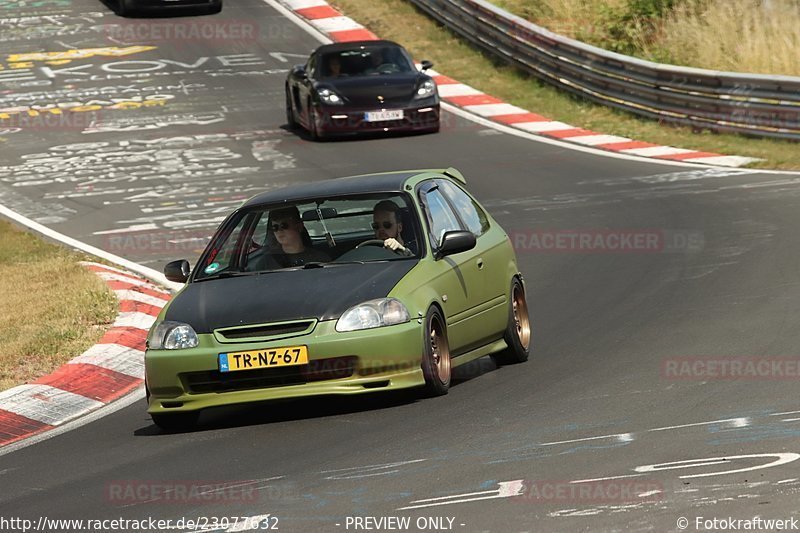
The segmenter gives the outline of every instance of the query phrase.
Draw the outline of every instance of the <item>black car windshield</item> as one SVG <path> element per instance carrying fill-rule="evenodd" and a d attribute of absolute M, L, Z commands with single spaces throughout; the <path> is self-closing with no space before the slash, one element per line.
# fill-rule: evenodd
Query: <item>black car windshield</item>
<path fill-rule="evenodd" d="M 328 79 L 347 77 L 376 76 L 399 73 L 410 73 L 416 70 L 413 63 L 400 47 L 387 45 L 366 46 L 361 45 L 353 48 L 323 54 L 320 59 L 321 71 L 321 78 Z"/>
<path fill-rule="evenodd" d="M 244 273 L 267 272 L 289 268 L 318 268 L 340 264 L 409 259 L 420 256 L 420 227 L 418 217 L 408 196 L 401 193 L 376 194 L 306 200 L 301 202 L 242 209 L 225 222 L 204 252 L 196 269 L 195 281 Z"/>

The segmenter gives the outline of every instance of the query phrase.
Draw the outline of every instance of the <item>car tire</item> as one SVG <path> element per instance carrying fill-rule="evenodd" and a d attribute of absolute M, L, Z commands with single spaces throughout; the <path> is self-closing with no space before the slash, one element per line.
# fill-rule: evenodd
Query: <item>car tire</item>
<path fill-rule="evenodd" d="M 153 423 L 162 430 L 171 432 L 176 431 L 185 431 L 193 429 L 199 417 L 199 411 L 188 411 L 190 412 L 170 413 L 152 413 L 151 416 Z"/>
<path fill-rule="evenodd" d="M 310 138 L 314 141 L 320 141 L 321 137 L 318 130 L 316 118 L 316 113 L 313 107 L 311 100 L 309 98 L 307 105 L 308 112 L 309 132 Z"/>
<path fill-rule="evenodd" d="M 292 129 L 296 129 L 298 127 L 298 123 L 295 117 L 289 88 L 287 84 L 285 89 L 286 99 L 286 117 L 288 128 Z"/>
<path fill-rule="evenodd" d="M 211 14 L 217 14 L 221 12 L 222 10 L 222 2 L 218 3 L 220 4 L 213 5 L 209 8 L 208 13 Z"/>
<path fill-rule="evenodd" d="M 529 314 L 525 292 L 523 284 L 518 278 L 514 277 L 511 284 L 508 325 L 504 334 L 504 339 L 507 345 L 506 349 L 491 356 L 497 366 L 520 363 L 527 361 L 529 357 L 531 335 Z"/>
<path fill-rule="evenodd" d="M 422 363 L 422 368 L 425 381 L 425 392 L 427 396 L 440 396 L 448 393 L 451 380 L 451 361 L 445 321 L 440 311 L 435 307 L 431 307 L 425 319 L 424 338 L 424 349 Z"/>

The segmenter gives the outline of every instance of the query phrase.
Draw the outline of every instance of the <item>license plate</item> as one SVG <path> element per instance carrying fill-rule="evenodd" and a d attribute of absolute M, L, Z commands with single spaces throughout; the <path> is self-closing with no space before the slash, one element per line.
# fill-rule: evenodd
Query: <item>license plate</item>
<path fill-rule="evenodd" d="M 220 372 L 226 372 L 267 368 L 285 366 L 308 364 L 308 355 L 307 346 L 292 346 L 277 348 L 227 353 L 219 353 L 218 358 Z"/>
<path fill-rule="evenodd" d="M 365 121 L 370 122 L 386 121 L 395 120 L 400 120 L 404 117 L 403 110 L 386 110 L 382 111 L 366 112 L 365 115 Z"/>

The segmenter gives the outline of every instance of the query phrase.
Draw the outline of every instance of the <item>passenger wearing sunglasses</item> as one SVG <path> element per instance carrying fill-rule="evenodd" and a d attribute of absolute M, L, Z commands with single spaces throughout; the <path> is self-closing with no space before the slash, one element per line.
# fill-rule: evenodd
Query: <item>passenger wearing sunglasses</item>
<path fill-rule="evenodd" d="M 413 255 L 412 251 L 405 247 L 401 233 L 403 228 L 402 222 L 400 220 L 400 209 L 397 204 L 390 200 L 382 200 L 375 205 L 373 209 L 373 218 L 372 227 L 375 232 L 376 239 L 384 240 L 384 247 L 395 252 L 405 255 Z"/>
<path fill-rule="evenodd" d="M 279 265 L 285 268 L 304 265 L 308 263 L 330 261 L 330 256 L 312 247 L 311 239 L 302 221 L 297 207 L 287 207 L 270 211 L 269 219 L 269 232 L 271 233 L 272 255 Z"/>

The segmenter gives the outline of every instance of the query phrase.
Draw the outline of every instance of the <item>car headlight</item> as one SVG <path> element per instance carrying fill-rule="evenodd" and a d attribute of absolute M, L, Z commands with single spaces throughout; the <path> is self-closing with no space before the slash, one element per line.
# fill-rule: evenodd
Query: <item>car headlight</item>
<path fill-rule="evenodd" d="M 431 80 L 426 80 L 418 87 L 414 97 L 416 99 L 421 99 L 430 97 L 434 95 L 436 90 L 436 84 Z"/>
<path fill-rule="evenodd" d="M 327 88 L 323 88 L 318 90 L 318 94 L 320 98 L 324 103 L 332 105 L 343 105 L 343 101 L 341 97 L 335 92 Z"/>
<path fill-rule="evenodd" d="M 155 327 L 148 342 L 148 348 L 158 350 L 162 349 L 171 350 L 193 348 L 199 345 L 199 340 L 195 331 L 190 325 L 184 323 L 171 321 L 163 321 Z"/>
<path fill-rule="evenodd" d="M 349 309 L 338 319 L 335 329 L 339 332 L 346 332 L 380 327 L 408 322 L 410 318 L 408 311 L 402 302 L 394 298 L 383 298 L 364 302 Z"/>

